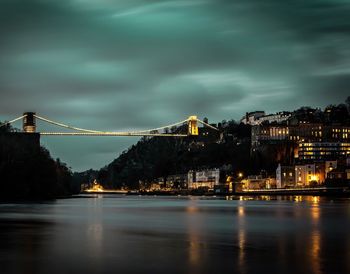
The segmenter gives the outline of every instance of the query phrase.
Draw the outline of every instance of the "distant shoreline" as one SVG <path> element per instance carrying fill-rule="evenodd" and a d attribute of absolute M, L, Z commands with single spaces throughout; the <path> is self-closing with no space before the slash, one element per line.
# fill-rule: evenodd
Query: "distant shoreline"
<path fill-rule="evenodd" d="M 123 191 L 98 191 L 94 192 L 92 191 L 84 192 L 84 191 L 78 194 L 64 196 L 60 196 L 53 198 L 42 199 L 18 198 L 7 198 L 9 199 L 0 198 L 0 204 L 18 203 L 22 204 L 33 203 L 51 203 L 57 200 L 79 198 L 94 198 L 98 195 L 110 195 L 133 196 L 181 196 L 185 197 L 189 196 L 200 197 L 204 197 L 247 196 L 256 196 L 254 197 L 263 196 L 313 196 L 336 197 L 350 198 L 350 190 L 348 187 L 344 188 L 340 187 L 336 187 L 332 188 L 303 189 L 294 190 L 286 189 L 257 190 L 245 191 L 241 192 L 227 193 L 201 192 L 179 191 L 152 191 L 148 192 L 144 191 L 127 192 Z"/>
<path fill-rule="evenodd" d="M 222 192 L 222 193 L 194 191 L 178 190 L 180 191 L 148 191 L 150 192 L 142 191 L 129 192 L 121 191 L 109 191 L 111 190 L 105 192 L 101 191 L 91 192 L 93 191 L 86 192 L 82 192 L 79 194 L 116 194 L 132 196 L 133 195 L 152 196 L 156 195 L 163 196 L 262 196 L 266 195 L 271 196 L 292 196 L 296 195 L 301 196 L 335 196 L 350 197 L 350 190 L 347 186 L 346 188 L 340 187 L 327 188 L 323 188 L 307 189 L 277 189 L 255 190 L 236 192 L 228 193 Z"/>

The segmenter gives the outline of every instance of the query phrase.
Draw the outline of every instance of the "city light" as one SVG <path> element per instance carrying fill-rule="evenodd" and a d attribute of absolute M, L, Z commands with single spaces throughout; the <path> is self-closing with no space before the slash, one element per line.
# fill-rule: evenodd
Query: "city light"
<path fill-rule="evenodd" d="M 311 175 L 311 181 L 315 181 L 318 182 L 319 180 L 319 176 L 317 175 Z"/>

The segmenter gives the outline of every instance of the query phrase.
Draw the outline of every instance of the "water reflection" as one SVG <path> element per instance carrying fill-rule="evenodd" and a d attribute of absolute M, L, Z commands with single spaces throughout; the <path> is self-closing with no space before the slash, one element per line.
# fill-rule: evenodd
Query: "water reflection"
<path fill-rule="evenodd" d="M 89 246 L 89 251 L 92 257 L 95 258 L 102 257 L 103 255 L 103 228 L 102 224 L 92 224 L 88 225 L 86 233 L 87 235 L 87 239 L 86 239 Z"/>
<path fill-rule="evenodd" d="M 245 218 L 244 220 L 245 214 L 245 209 L 243 204 L 240 200 L 240 203 L 238 207 L 238 248 L 239 246 L 238 260 L 239 272 L 243 274 L 246 273 L 245 268 L 245 251 L 246 239 L 245 222 Z"/>
<path fill-rule="evenodd" d="M 200 220 L 198 214 L 195 216 L 192 215 L 197 212 L 198 212 L 198 208 L 196 204 L 197 200 L 191 200 L 190 204 L 186 207 L 186 212 L 190 213 L 189 214 L 187 218 L 188 230 L 188 239 L 189 243 L 188 254 L 189 261 L 191 272 L 195 273 L 197 272 L 195 272 L 198 267 L 200 263 L 200 248 L 201 250 L 200 243 L 199 234 L 201 230 L 201 225 Z"/>
<path fill-rule="evenodd" d="M 87 246 L 89 253 L 93 260 L 98 260 L 103 257 L 103 209 L 102 200 L 103 196 L 99 193 L 97 196 L 89 201 L 92 205 L 88 207 L 88 222 L 86 226 L 86 240 Z"/>
<path fill-rule="evenodd" d="M 321 266 L 320 257 L 321 243 L 320 222 L 320 216 L 319 197 L 312 197 L 311 218 L 312 222 L 311 243 L 310 254 L 310 258 L 312 270 L 314 274 L 321 274 Z"/>
<path fill-rule="evenodd" d="M 92 199 L 76 199 L 60 200 L 55 203 L 32 206 L 28 205 L 0 205 L 0 256 L 1 274 L 16 273 L 54 274 L 69 273 L 174 273 L 178 274 L 237 273 L 284 273 L 288 274 L 303 273 L 319 274 L 324 273 L 349 273 L 350 243 L 348 232 L 350 225 L 350 200 L 329 198 L 289 196 L 283 197 L 262 197 L 231 196 L 215 199 L 206 197 L 200 198 L 175 197 L 103 196 Z"/>
<path fill-rule="evenodd" d="M 320 258 L 320 254 L 321 244 L 320 246 L 321 241 L 321 237 L 319 232 L 315 230 L 312 234 L 311 236 L 311 240 L 310 259 L 313 273 L 318 274 L 322 273 L 321 270 Z"/>
<path fill-rule="evenodd" d="M 1 273 L 21 273 L 36 274 L 38 266 L 33 260 L 27 258 L 39 256 L 45 246 L 45 242 L 51 229 L 54 225 L 54 223 L 40 220 L 27 218 L 23 219 L 5 218 L 0 218 L 0 255 Z"/>

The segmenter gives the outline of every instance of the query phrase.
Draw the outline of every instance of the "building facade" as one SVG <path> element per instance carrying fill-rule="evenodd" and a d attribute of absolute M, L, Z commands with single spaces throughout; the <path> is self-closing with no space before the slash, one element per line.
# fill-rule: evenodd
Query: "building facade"
<path fill-rule="evenodd" d="M 350 142 L 346 143 L 340 142 L 300 142 L 298 146 L 298 156 L 299 160 L 303 161 L 308 160 L 332 160 L 341 158 L 345 158 L 350 156 Z"/>
<path fill-rule="evenodd" d="M 187 180 L 189 189 L 196 189 L 204 187 L 206 188 L 213 189 L 215 185 L 219 185 L 220 174 L 220 170 L 217 168 L 213 168 L 215 169 L 209 169 L 198 171 L 192 171 L 192 170 L 188 172 L 188 178 Z"/>
<path fill-rule="evenodd" d="M 279 164 L 276 170 L 276 184 L 277 188 L 283 188 L 290 187 L 294 187 L 296 183 L 295 178 L 295 167 L 293 166 L 281 166 L 281 164 Z"/>
<path fill-rule="evenodd" d="M 311 186 L 311 182 L 315 183 L 319 183 L 319 180 L 317 176 L 316 175 L 316 168 L 315 164 L 309 164 L 305 165 L 296 165 L 295 168 L 295 172 L 296 186 L 301 187 L 306 187 Z"/>
<path fill-rule="evenodd" d="M 280 125 L 262 125 L 258 126 L 253 126 L 251 132 L 251 136 L 252 146 L 254 147 L 258 146 L 263 143 L 279 141 L 284 141 L 289 139 L 289 128 L 288 126 Z"/>
<path fill-rule="evenodd" d="M 252 190 L 267 189 L 276 188 L 276 179 L 274 178 L 263 178 L 263 176 L 259 175 L 251 175 L 241 181 L 242 186 L 242 190 Z"/>
<path fill-rule="evenodd" d="M 173 174 L 175 175 L 171 175 L 167 176 L 165 182 L 166 188 L 187 189 L 187 181 L 188 177 L 187 174 Z"/>
<path fill-rule="evenodd" d="M 264 111 L 254 111 L 256 112 L 252 112 L 246 113 L 246 114 L 240 121 L 241 123 L 248 124 L 253 126 L 260 125 L 264 123 L 281 123 L 288 120 L 291 116 L 291 112 L 286 112 L 284 111 L 266 115 Z"/>

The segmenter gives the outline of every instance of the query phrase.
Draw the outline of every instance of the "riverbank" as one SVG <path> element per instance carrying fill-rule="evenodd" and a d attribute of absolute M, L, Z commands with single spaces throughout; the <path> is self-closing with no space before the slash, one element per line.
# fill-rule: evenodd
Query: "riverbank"
<path fill-rule="evenodd" d="M 112 190 L 104 191 L 97 191 L 95 192 L 91 191 L 83 192 L 80 194 L 112 194 L 135 195 L 140 195 L 151 196 L 155 195 L 164 196 L 175 196 L 179 195 L 184 196 L 225 196 L 229 195 L 248 196 L 253 196 L 268 195 L 272 196 L 277 195 L 285 195 L 316 196 L 335 196 L 350 197 L 350 191 L 349 187 L 319 187 L 317 188 L 309 188 L 287 189 L 272 189 L 252 190 L 248 190 L 236 192 L 219 192 L 199 190 L 175 190 L 167 191 L 169 190 L 146 191 L 117 191 L 119 190 L 111 191 Z"/>

